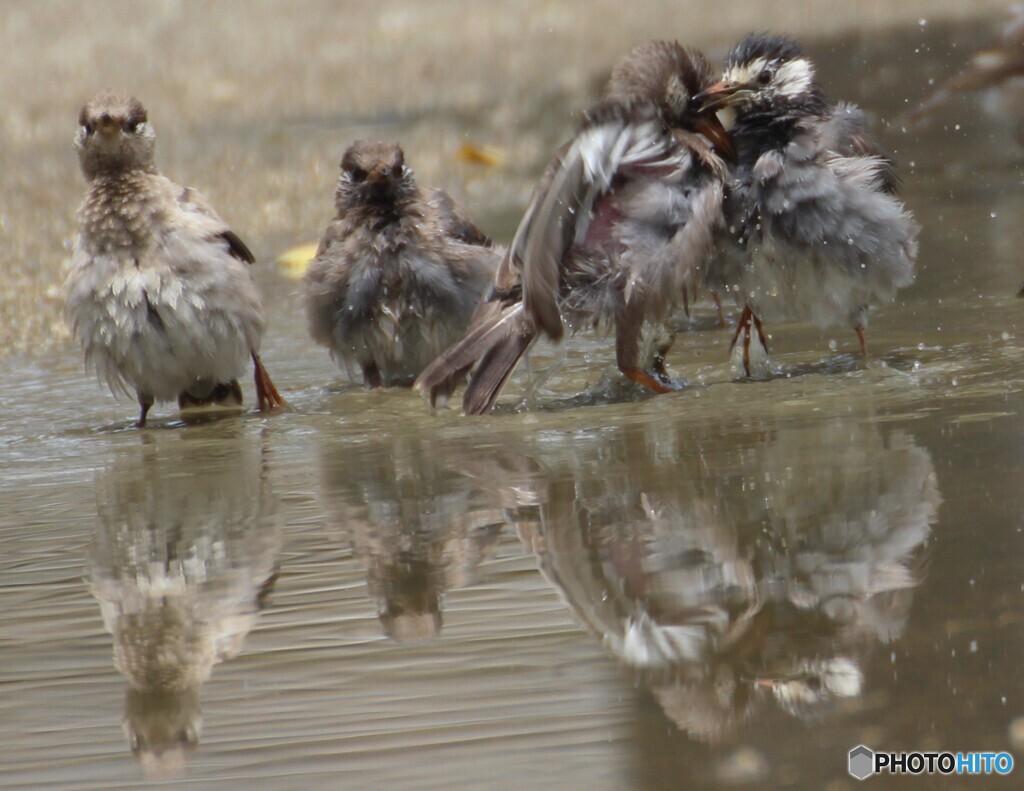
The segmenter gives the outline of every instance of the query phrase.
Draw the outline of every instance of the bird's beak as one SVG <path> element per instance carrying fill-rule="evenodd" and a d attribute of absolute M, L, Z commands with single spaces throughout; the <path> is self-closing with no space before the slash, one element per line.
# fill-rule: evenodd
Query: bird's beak
<path fill-rule="evenodd" d="M 112 117 L 108 114 L 104 113 L 98 120 L 96 128 L 105 138 L 111 138 L 120 132 L 120 124 Z"/>
<path fill-rule="evenodd" d="M 702 111 L 717 110 L 731 105 L 754 92 L 749 84 L 735 82 L 723 81 L 712 85 L 704 91 L 696 95 L 694 99 Z"/>
<path fill-rule="evenodd" d="M 731 161 L 735 161 L 735 150 L 731 137 L 719 117 L 714 112 L 700 113 L 694 122 L 694 129 L 708 140 L 720 154 Z"/>
<path fill-rule="evenodd" d="M 391 169 L 383 164 L 379 163 L 371 168 L 367 174 L 366 179 L 366 183 L 370 186 L 375 188 L 384 186 L 389 182 L 391 175 Z"/>

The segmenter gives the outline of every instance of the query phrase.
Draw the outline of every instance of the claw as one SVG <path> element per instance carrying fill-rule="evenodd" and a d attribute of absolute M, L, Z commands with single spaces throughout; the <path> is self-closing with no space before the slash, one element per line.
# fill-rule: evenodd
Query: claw
<path fill-rule="evenodd" d="M 742 360 L 746 377 L 751 377 L 750 345 L 752 332 L 756 330 L 760 342 L 767 354 L 768 350 L 767 340 L 760 319 L 749 306 L 745 305 L 737 324 L 730 346 L 730 353 L 734 350 L 742 332 L 743 336 L 743 351 Z"/>
<path fill-rule="evenodd" d="M 638 369 L 629 369 L 622 372 L 628 379 L 642 385 L 653 392 L 660 394 L 681 390 L 685 387 L 683 383 L 668 376 L 663 372 L 656 371 L 649 372 Z"/>

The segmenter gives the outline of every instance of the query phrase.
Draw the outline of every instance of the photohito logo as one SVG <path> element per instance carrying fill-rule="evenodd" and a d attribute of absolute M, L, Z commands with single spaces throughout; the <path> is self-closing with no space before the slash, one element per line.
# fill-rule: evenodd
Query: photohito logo
<path fill-rule="evenodd" d="M 848 773 L 858 780 L 864 780 L 874 774 L 886 772 L 892 774 L 994 774 L 1004 775 L 1011 772 L 1014 764 L 1012 756 L 1006 752 L 970 752 L 966 753 L 938 752 L 876 752 L 863 745 L 859 745 L 848 752 Z"/>

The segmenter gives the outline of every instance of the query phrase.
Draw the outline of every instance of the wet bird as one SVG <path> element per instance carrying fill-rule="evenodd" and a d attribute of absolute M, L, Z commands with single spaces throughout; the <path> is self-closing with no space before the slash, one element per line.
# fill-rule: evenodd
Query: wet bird
<path fill-rule="evenodd" d="M 355 374 L 358 368 L 367 387 L 410 386 L 423 368 L 463 333 L 480 297 L 494 275 L 500 254 L 455 201 L 440 189 L 425 193 L 419 188 L 399 146 L 391 142 L 357 141 L 343 153 L 335 199 L 337 215 L 330 223 L 304 279 L 304 295 L 310 333 L 317 343 L 327 347 L 338 365 Z"/>
<path fill-rule="evenodd" d="M 567 322 L 573 330 L 594 326 L 615 332 L 617 366 L 626 377 L 660 394 L 681 387 L 665 371 L 664 358 L 673 336 L 665 322 L 710 258 L 714 230 L 721 221 L 725 167 L 721 153 L 730 149 L 729 140 L 713 112 L 698 113 L 691 99 L 711 84 L 710 70 L 702 55 L 674 43 L 655 41 L 638 47 L 614 68 L 605 99 L 587 112 L 574 138 L 564 145 L 544 173 L 499 268 L 493 285 L 464 338 L 421 374 L 416 385 L 434 400 L 450 388 L 450 379 L 477 364 L 462 402 L 466 415 L 489 412 L 519 360 L 540 333 L 560 341 Z"/>
<path fill-rule="evenodd" d="M 1014 6 L 1014 14 L 991 45 L 975 52 L 961 69 L 938 87 L 919 104 L 909 116 L 910 122 L 920 121 L 959 94 L 981 92 L 985 94 L 984 108 L 991 115 L 1011 122 L 1018 142 L 1024 146 L 1024 6 Z"/>
<path fill-rule="evenodd" d="M 727 228 L 720 240 L 719 253 L 707 273 L 708 289 L 721 294 L 731 293 L 743 311 L 733 339 L 734 348 L 742 339 L 743 364 L 748 376 L 767 363 L 766 344 L 760 321 L 808 320 L 823 327 L 847 321 L 857 333 L 862 354 L 867 355 L 865 334 L 869 302 L 893 300 L 897 290 L 913 282 L 918 226 L 895 195 L 899 183 L 893 159 L 873 137 L 865 114 L 851 104 L 831 105 L 816 81 L 813 64 L 798 44 L 786 38 L 762 34 L 748 36 L 729 52 L 723 79 L 701 95 L 702 108 L 735 116 L 730 131 L 737 157 L 725 209 Z"/>
<path fill-rule="evenodd" d="M 65 313 L 84 348 L 86 361 L 117 395 L 134 389 L 141 409 L 137 425 L 143 427 L 153 403 L 177 399 L 181 409 L 210 404 L 242 404 L 242 392 L 237 380 L 253 360 L 257 400 L 261 410 L 285 404 L 260 361 L 258 351 L 265 327 L 264 305 L 248 266 L 255 261 L 251 251 L 195 190 L 175 184 L 158 172 L 154 159 L 155 136 L 145 108 L 135 97 L 104 91 L 91 99 L 81 110 L 75 144 L 88 191 L 79 211 L 79 227 L 73 250 L 72 269 L 64 285 Z"/>

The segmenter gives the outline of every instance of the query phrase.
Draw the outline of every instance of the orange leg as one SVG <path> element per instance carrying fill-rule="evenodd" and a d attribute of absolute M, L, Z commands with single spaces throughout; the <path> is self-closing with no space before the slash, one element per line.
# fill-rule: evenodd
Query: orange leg
<path fill-rule="evenodd" d="M 628 379 L 642 385 L 653 392 L 660 394 L 679 390 L 683 388 L 683 383 L 673 379 L 665 372 L 664 359 L 667 348 L 659 349 L 649 371 L 642 370 L 638 365 L 640 326 L 640 322 L 633 322 L 630 317 L 621 317 L 616 326 L 616 357 L 618 368 Z"/>
<path fill-rule="evenodd" d="M 866 340 L 866 334 L 864 328 L 861 326 L 854 327 L 859 343 L 862 356 L 866 361 L 868 354 Z"/>
<path fill-rule="evenodd" d="M 257 398 L 257 404 L 260 411 L 268 411 L 275 408 L 288 406 L 286 402 L 279 393 L 265 368 L 262 365 L 258 354 L 253 350 L 252 355 L 254 366 L 254 376 Z"/>
<path fill-rule="evenodd" d="M 653 392 L 660 394 L 671 392 L 680 389 L 673 381 L 667 378 L 663 379 L 651 373 L 633 368 L 635 369 L 622 369 L 622 373 L 630 380 L 642 385 Z"/>
<path fill-rule="evenodd" d="M 730 345 L 730 353 L 735 346 L 742 332 L 743 336 L 743 362 L 746 375 L 750 377 L 750 344 L 752 331 L 756 330 L 760 341 L 767 353 L 768 348 L 767 341 L 761 321 L 748 305 L 745 305 L 739 320 Z"/>

